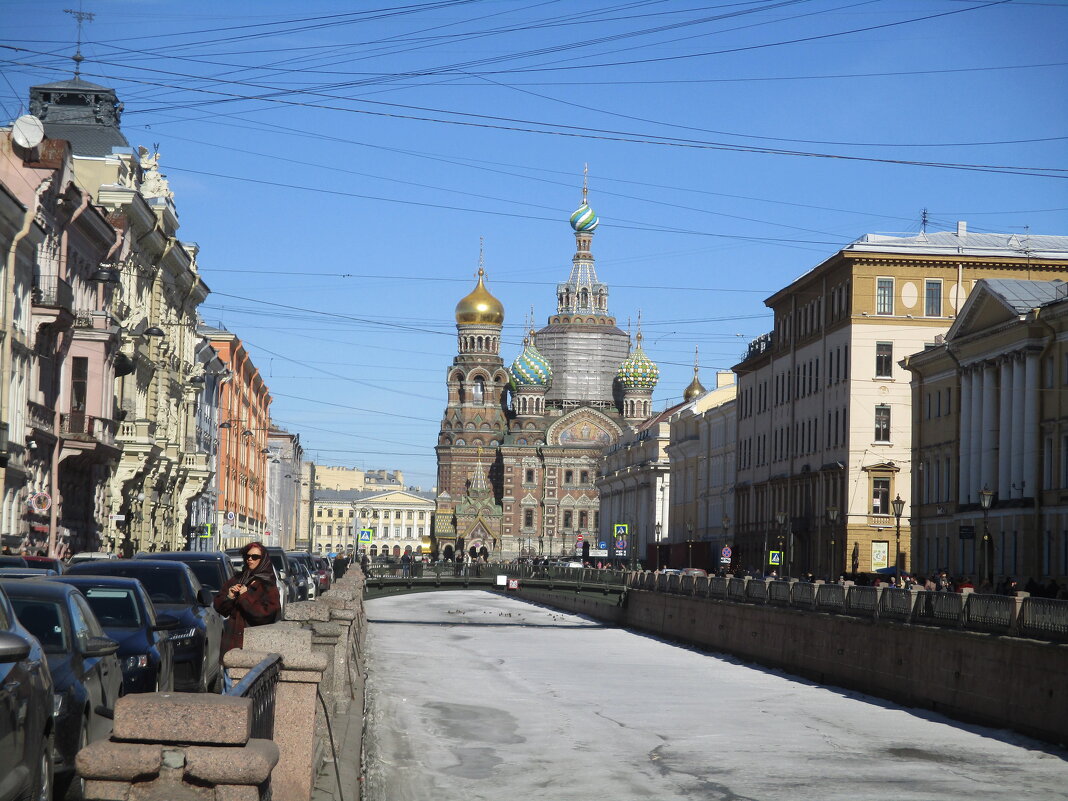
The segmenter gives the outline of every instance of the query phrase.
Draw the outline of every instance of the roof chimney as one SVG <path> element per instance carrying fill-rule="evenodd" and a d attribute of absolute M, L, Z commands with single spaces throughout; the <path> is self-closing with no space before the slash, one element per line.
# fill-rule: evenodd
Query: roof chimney
<path fill-rule="evenodd" d="M 967 235 L 967 225 L 966 221 L 957 221 L 957 235 L 960 239 Z"/>

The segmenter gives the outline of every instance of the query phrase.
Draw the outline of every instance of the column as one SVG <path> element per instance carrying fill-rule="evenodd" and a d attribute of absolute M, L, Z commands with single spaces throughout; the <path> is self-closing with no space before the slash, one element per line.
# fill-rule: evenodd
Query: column
<path fill-rule="evenodd" d="M 967 439 L 971 426 L 972 374 L 965 368 L 961 368 L 960 411 L 960 421 L 958 445 L 960 455 L 958 469 L 958 504 L 967 504 L 970 494 L 970 489 L 968 485 L 970 480 L 970 446 Z"/>
<path fill-rule="evenodd" d="M 970 455 L 969 465 L 970 471 L 968 489 L 968 497 L 970 502 L 974 503 L 979 501 L 978 491 L 982 486 L 983 390 L 984 374 L 981 365 L 973 365 L 972 370 L 972 383 L 969 443 Z"/>
<path fill-rule="evenodd" d="M 998 426 L 999 421 L 998 410 L 998 398 L 996 381 L 997 369 L 995 363 L 989 362 L 983 366 L 982 421 L 982 463 L 980 481 L 976 488 L 988 487 L 995 490 L 998 476 L 998 465 L 997 460 L 999 439 Z"/>
<path fill-rule="evenodd" d="M 1023 497 L 1024 466 L 1024 441 L 1025 377 L 1024 372 L 1025 368 L 1022 356 L 1016 355 L 1013 360 L 1012 403 L 1012 466 L 1010 478 L 1011 486 L 1011 498 L 1018 498 Z"/>
<path fill-rule="evenodd" d="M 1012 401 L 1011 397 L 1013 372 L 1011 359 L 1003 358 L 1000 364 L 999 436 L 998 445 L 998 479 L 996 490 L 1000 499 L 1009 499 L 1010 495 L 1011 480 L 1012 438 Z"/>
<path fill-rule="evenodd" d="M 1039 357 L 1037 353 L 1027 353 L 1025 362 L 1024 433 L 1022 439 L 1016 441 L 1016 446 L 1023 451 L 1023 479 L 1022 496 L 1036 497 L 1040 489 L 1038 482 L 1037 465 L 1042 438 L 1039 426 L 1040 390 L 1039 367 Z"/>

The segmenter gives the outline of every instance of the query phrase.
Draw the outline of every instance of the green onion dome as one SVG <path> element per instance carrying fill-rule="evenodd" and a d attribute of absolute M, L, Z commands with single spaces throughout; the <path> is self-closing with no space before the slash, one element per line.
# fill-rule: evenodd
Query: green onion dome
<path fill-rule="evenodd" d="M 573 212 L 570 218 L 570 223 L 573 229 L 577 232 L 591 232 L 599 225 L 599 218 L 593 210 L 587 203 L 583 202 L 581 206 Z"/>
<path fill-rule="evenodd" d="M 656 385 L 659 378 L 659 367 L 647 357 L 642 348 L 642 335 L 639 331 L 637 335 L 637 343 L 633 351 L 618 369 L 617 376 L 624 389 L 643 389 L 652 390 Z"/>
<path fill-rule="evenodd" d="M 532 386 L 548 387 L 552 379 L 552 370 L 549 361 L 539 352 L 531 339 L 524 339 L 525 348 L 522 353 L 516 358 L 511 367 L 512 380 L 515 387 Z"/>

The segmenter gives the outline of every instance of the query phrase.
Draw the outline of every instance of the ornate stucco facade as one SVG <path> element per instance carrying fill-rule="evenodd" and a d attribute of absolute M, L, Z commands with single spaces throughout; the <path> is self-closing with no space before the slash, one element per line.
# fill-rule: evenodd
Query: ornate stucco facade
<path fill-rule="evenodd" d="M 599 494 L 596 482 L 602 452 L 649 415 L 658 370 L 642 351 L 640 331 L 635 350 L 608 310 L 608 288 L 597 276 L 590 244 L 599 220 L 587 203 L 584 192 L 583 203 L 570 219 L 576 245 L 568 280 L 557 286 L 557 309 L 542 329 L 529 332 L 522 351 L 508 369 L 499 352 L 505 307 L 489 293 L 481 265 L 474 291 L 456 305 L 458 352 L 447 372 L 448 399 L 438 439 L 438 481 L 434 536 L 434 552 L 448 559 L 457 551 L 497 559 L 577 555 L 597 536 L 601 527 Z"/>
<path fill-rule="evenodd" d="M 402 489 L 378 490 L 324 490 L 316 494 L 314 505 L 312 551 L 319 554 L 365 552 L 369 557 L 386 556 L 401 557 L 405 552 L 422 555 L 431 553 L 431 532 L 434 509 L 434 493 Z M 372 539 L 370 543 L 358 543 L 359 530 L 370 530 Z"/>

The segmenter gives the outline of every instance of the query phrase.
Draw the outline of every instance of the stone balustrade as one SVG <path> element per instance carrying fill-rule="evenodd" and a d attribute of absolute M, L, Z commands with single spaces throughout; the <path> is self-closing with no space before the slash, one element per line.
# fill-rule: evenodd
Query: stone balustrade
<path fill-rule="evenodd" d="M 362 747 L 365 669 L 362 651 L 367 622 L 363 607 L 363 574 L 355 567 L 317 600 L 286 605 L 284 621 L 245 630 L 244 648 L 228 652 L 223 661 L 235 683 L 271 652 L 283 657 L 275 697 L 274 735 L 269 741 L 250 738 L 252 712 L 250 699 L 201 694 L 159 693 L 126 696 L 117 703 L 112 739 L 91 744 L 78 755 L 77 770 L 86 781 L 86 801 L 255 801 L 272 797 L 273 801 L 309 801 L 323 766 L 334 768 L 325 716 L 330 715 L 338 753 L 355 766 L 351 784 L 344 787 L 344 798 L 357 800 Z M 347 725 L 337 725 L 342 716 Z"/>

